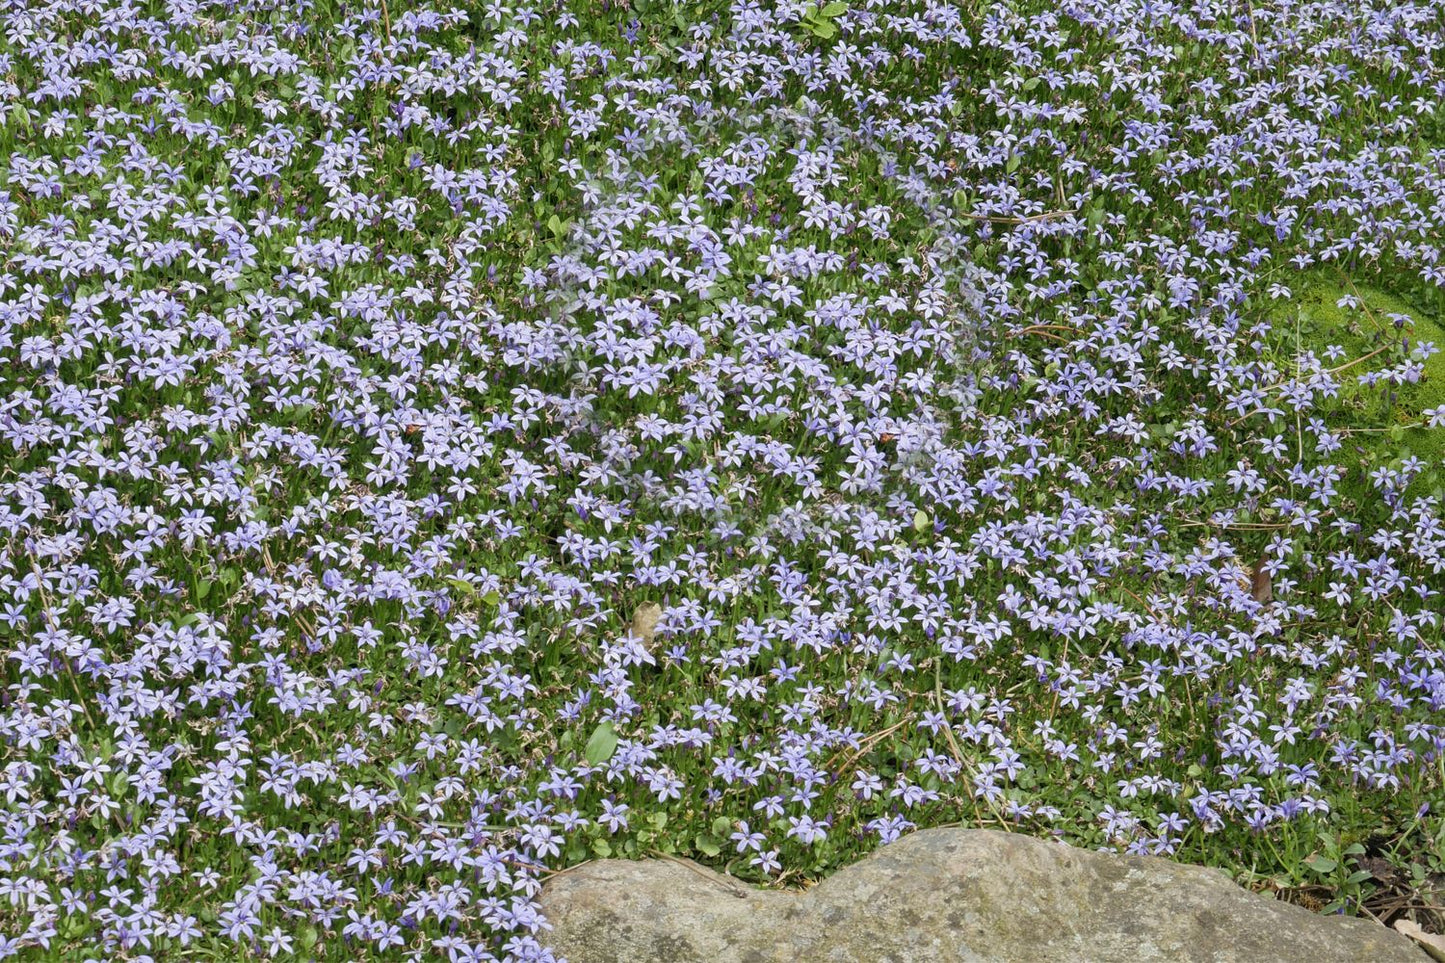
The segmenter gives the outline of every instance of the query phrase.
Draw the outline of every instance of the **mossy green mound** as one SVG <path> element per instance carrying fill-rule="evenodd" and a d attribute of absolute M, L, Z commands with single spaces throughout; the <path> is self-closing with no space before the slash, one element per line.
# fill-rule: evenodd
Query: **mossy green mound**
<path fill-rule="evenodd" d="M 1312 352 L 1337 373 L 1343 406 L 1351 414 L 1350 442 L 1389 461 L 1415 455 L 1435 469 L 1445 457 L 1445 428 L 1424 427 L 1425 412 L 1445 404 L 1445 329 L 1434 314 L 1425 312 L 1395 293 L 1338 276 L 1312 277 L 1296 287 L 1293 305 L 1298 311 L 1299 350 Z M 1421 343 L 1433 343 L 1441 350 L 1426 359 L 1418 382 L 1399 385 L 1361 384 L 1359 377 L 1398 362 Z"/>

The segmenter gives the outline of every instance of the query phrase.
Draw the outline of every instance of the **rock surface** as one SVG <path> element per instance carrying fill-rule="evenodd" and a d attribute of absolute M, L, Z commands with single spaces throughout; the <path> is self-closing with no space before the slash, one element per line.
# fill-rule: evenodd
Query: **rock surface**
<path fill-rule="evenodd" d="M 836 873 L 803 894 L 759 890 L 684 860 L 598 860 L 556 877 L 543 889 L 542 906 L 554 928 L 544 940 L 573 963 L 953 963 L 1143 963 L 1147 961 L 1210 961 L 1214 963 L 1427 963 L 1428 958 L 1406 938 L 1371 921 L 1314 915 L 1303 908 L 1251 894 L 1219 871 L 1152 858 L 1095 853 L 1023 836 L 984 830 L 937 829 L 915 833 Z"/>

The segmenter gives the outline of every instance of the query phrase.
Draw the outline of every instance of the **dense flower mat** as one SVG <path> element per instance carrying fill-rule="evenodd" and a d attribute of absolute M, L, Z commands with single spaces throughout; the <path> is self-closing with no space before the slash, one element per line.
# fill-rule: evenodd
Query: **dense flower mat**
<path fill-rule="evenodd" d="M 606 0 L 465 4 L 4 0 L 0 23 L 0 642 L 7 666 L 0 702 L 0 954 L 33 959 L 550 959 L 534 897 L 545 874 L 593 856 L 685 853 L 759 882 L 800 883 L 921 825 L 998 825 L 1322 887 L 1354 909 L 1362 883 L 1349 857 L 1373 831 L 1432 873 L 1442 773 L 1445 372 L 1435 344 L 1445 222 L 1445 7 L 1432 3 L 1122 0 L 697 4 Z"/>

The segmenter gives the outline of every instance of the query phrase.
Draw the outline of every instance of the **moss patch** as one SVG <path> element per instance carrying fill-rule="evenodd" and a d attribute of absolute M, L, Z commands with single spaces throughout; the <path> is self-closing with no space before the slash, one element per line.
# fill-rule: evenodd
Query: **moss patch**
<path fill-rule="evenodd" d="M 1434 315 L 1419 310 L 1394 293 L 1339 277 L 1311 277 L 1295 287 L 1294 307 L 1298 308 L 1300 349 L 1314 352 L 1330 369 L 1379 353 L 1340 372 L 1341 397 L 1354 422 L 1350 427 L 1363 430 L 1351 435 L 1352 442 L 1392 460 L 1414 454 L 1435 468 L 1445 457 L 1445 428 L 1418 428 L 1424 411 L 1445 404 L 1445 329 Z M 1423 375 L 1418 383 L 1394 386 L 1361 386 L 1358 376 L 1394 364 L 1400 356 L 1397 346 L 1407 342 L 1410 347 L 1422 342 L 1432 342 L 1442 350 L 1425 361 Z M 1290 329 L 1280 326 L 1282 336 Z"/>

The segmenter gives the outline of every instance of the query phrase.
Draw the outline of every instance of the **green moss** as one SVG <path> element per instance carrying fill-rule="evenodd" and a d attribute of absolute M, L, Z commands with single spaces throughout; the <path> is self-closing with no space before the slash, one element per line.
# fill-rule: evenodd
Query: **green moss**
<path fill-rule="evenodd" d="M 1420 429 L 1424 411 L 1445 404 L 1445 328 L 1436 316 L 1418 309 L 1394 293 L 1344 278 L 1311 276 L 1295 287 L 1294 305 L 1298 310 L 1298 333 L 1300 349 L 1314 352 L 1328 367 L 1336 368 L 1378 352 L 1374 357 L 1339 372 L 1342 402 L 1355 420 L 1350 427 L 1365 430 L 1351 436 L 1352 443 L 1375 450 L 1391 460 L 1413 454 L 1434 466 L 1445 458 L 1445 428 Z M 1391 388 L 1389 396 L 1383 387 L 1361 387 L 1357 376 L 1393 364 L 1400 356 L 1395 346 L 1407 341 L 1411 347 L 1420 342 L 1432 342 L 1442 350 L 1425 361 L 1423 376 L 1418 383 Z M 1337 360 L 1331 360 L 1325 351 L 1333 345 L 1344 350 Z M 1358 298 L 1359 306 L 1338 303 L 1351 296 Z M 1391 315 L 1409 318 L 1397 329 Z M 1285 338 L 1289 329 L 1281 327 Z"/>

